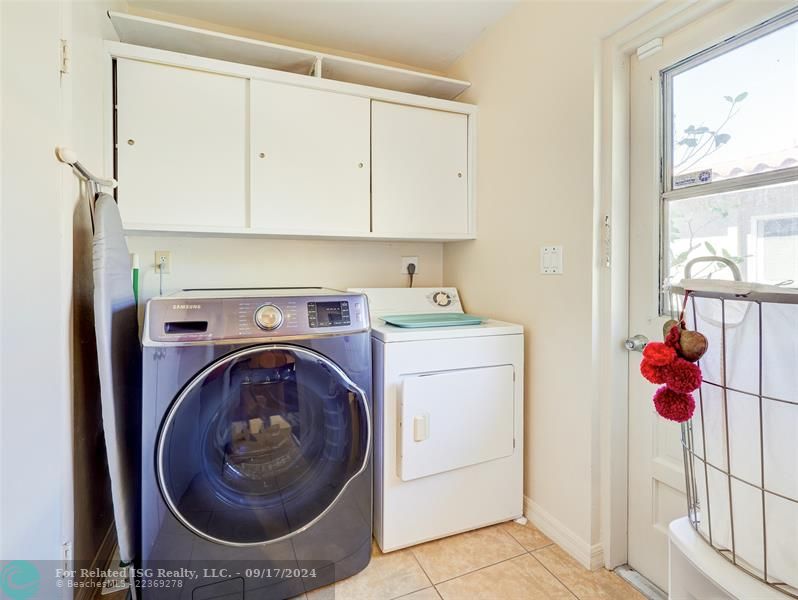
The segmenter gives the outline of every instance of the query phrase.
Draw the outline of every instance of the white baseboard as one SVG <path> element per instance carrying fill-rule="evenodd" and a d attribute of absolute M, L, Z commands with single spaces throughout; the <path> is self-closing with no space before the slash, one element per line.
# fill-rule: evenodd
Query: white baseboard
<path fill-rule="evenodd" d="M 561 522 L 525 495 L 524 500 L 524 514 L 532 523 L 554 542 L 587 569 L 593 570 L 603 567 L 603 551 L 600 543 L 590 545 Z"/>

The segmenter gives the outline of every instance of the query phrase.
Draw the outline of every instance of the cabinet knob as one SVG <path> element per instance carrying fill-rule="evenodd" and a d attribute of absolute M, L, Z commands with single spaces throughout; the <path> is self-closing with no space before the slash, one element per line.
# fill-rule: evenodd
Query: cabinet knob
<path fill-rule="evenodd" d="M 363 162 L 359 162 L 358 164 L 358 168 L 362 168 L 364 167 L 364 163 Z"/>
<path fill-rule="evenodd" d="M 260 158 L 262 159 L 266 158 L 266 154 L 264 152 L 260 152 L 259 155 Z"/>
<path fill-rule="evenodd" d="M 458 172 L 457 175 L 458 178 L 462 178 L 463 174 L 462 172 Z"/>
<path fill-rule="evenodd" d="M 127 142 L 127 144 L 131 146 L 135 145 L 135 140 L 133 139 L 128 139 Z"/>

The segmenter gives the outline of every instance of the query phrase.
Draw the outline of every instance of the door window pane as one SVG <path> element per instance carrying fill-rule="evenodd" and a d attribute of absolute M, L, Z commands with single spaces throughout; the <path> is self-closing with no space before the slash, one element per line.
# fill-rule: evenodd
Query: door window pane
<path fill-rule="evenodd" d="M 798 23 L 793 23 L 676 74 L 672 78 L 672 108 L 671 171 L 674 189 L 798 166 Z"/>
<path fill-rule="evenodd" d="M 798 288 L 798 181 L 785 184 L 768 186 L 691 198 L 666 201 L 665 284 L 678 284 L 684 276 L 685 265 L 694 257 L 720 256 L 730 260 L 738 266 L 743 280 L 771 284 L 780 284 Z M 692 270 L 692 278 L 732 279 L 731 271 L 720 262 L 697 263 Z"/>

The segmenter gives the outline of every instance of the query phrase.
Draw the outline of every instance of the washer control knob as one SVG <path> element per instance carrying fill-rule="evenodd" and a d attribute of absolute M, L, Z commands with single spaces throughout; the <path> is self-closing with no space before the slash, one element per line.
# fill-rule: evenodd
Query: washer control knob
<path fill-rule="evenodd" d="M 451 296 L 447 292 L 443 291 L 440 291 L 433 294 L 433 302 L 437 305 L 443 307 L 449 306 L 451 304 L 452 300 Z"/>
<path fill-rule="evenodd" d="M 283 323 L 283 316 L 282 312 L 276 305 L 267 304 L 258 308 L 255 313 L 254 319 L 258 327 L 264 330 L 269 331 L 276 329 Z"/>

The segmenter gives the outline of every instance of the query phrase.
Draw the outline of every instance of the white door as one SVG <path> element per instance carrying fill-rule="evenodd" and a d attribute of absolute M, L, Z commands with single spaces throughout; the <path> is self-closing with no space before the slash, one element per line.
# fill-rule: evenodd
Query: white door
<path fill-rule="evenodd" d="M 661 342 L 668 304 L 659 305 L 661 283 L 680 282 L 686 262 L 700 256 L 719 255 L 739 264 L 745 279 L 767 281 L 767 276 L 755 266 L 760 258 L 753 221 L 777 213 L 790 202 L 780 202 L 778 195 L 795 197 L 795 190 L 768 187 L 774 180 L 786 181 L 791 157 L 798 159 L 798 91 L 797 68 L 798 30 L 776 42 L 772 25 L 729 40 L 770 18 L 795 3 L 741 3 L 730 3 L 665 38 L 660 52 L 641 60 L 631 57 L 630 265 L 630 332 Z M 667 528 L 670 521 L 686 514 L 685 483 L 679 425 L 657 416 L 651 398 L 657 387 L 646 382 L 639 373 L 640 354 L 630 352 L 628 563 L 663 589 L 667 588 Z M 704 263 L 693 275 L 729 278 L 718 263 Z M 791 256 L 768 256 L 767 263 L 798 261 L 798 242 L 787 245 Z M 721 42 L 714 50 L 697 54 Z M 660 247 L 663 258 L 660 272 Z"/>
<path fill-rule="evenodd" d="M 213 227 L 242 227 L 246 225 L 246 204 L 248 145 L 247 80 L 239 78 L 131 60 L 117 59 L 117 103 L 118 199 L 123 220 L 127 227 L 161 225 Z"/>
<path fill-rule="evenodd" d="M 340 233 L 367 233 L 370 229 L 370 99 L 329 92 L 252 80 L 252 143 L 253 153 L 252 228 L 287 232 Z"/>
<path fill-rule="evenodd" d="M 439 235 L 468 233 L 469 221 L 468 195 L 468 116 L 429 109 L 372 101 L 372 224 L 374 232 L 387 235 L 420 234 Z"/>

